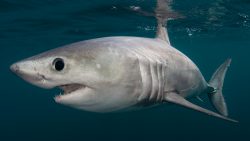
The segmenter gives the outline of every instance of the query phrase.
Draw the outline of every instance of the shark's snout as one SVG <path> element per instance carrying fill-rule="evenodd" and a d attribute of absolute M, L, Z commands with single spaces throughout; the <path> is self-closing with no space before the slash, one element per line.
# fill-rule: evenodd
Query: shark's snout
<path fill-rule="evenodd" d="M 20 62 L 16 62 L 18 63 L 15 63 L 10 66 L 10 70 L 14 73 L 19 76 L 24 75 L 30 75 L 31 69 L 28 64 Z"/>
<path fill-rule="evenodd" d="M 10 66 L 10 70 L 17 75 L 23 78 L 26 77 L 30 77 L 30 73 L 26 70 L 29 70 L 25 68 L 27 67 L 22 67 L 25 66 L 21 64 L 23 63 L 18 63 L 20 62 L 16 63 L 15 63 Z"/>
<path fill-rule="evenodd" d="M 35 84 L 39 82 L 44 79 L 43 78 L 42 75 L 39 75 L 39 71 L 38 73 L 34 67 L 33 67 L 31 62 L 22 61 L 20 62 L 15 63 L 10 66 L 10 70 L 17 75 L 23 79 L 33 84 Z"/>
<path fill-rule="evenodd" d="M 19 69 L 19 67 L 17 63 L 14 63 L 16 64 L 12 64 L 10 67 L 10 70 L 15 73 L 18 73 Z"/>

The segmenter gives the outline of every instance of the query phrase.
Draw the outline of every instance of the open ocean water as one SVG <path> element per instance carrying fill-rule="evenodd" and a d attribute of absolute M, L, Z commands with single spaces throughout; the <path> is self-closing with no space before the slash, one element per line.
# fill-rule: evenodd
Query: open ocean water
<path fill-rule="evenodd" d="M 129 141 L 133 140 L 142 141 L 181 141 L 185 140 L 200 141 L 236 141 L 250 141 L 250 135 L 250 67 L 250 0 L 174 0 L 173 9 L 181 14 L 186 18 L 169 21 L 169 34 L 172 45 L 187 55 L 198 65 L 204 76 L 208 80 L 219 65 L 229 56 L 233 59 L 232 64 L 227 74 L 224 85 L 224 95 L 226 99 L 231 117 L 240 121 L 238 124 L 228 122 L 174 105 L 170 106 L 165 105 L 155 108 L 133 112 L 101 114 L 80 111 L 56 104 L 53 99 L 54 95 L 58 93 L 58 89 L 46 90 L 30 85 L 16 76 L 9 70 L 9 66 L 17 61 L 60 46 L 78 41 L 99 37 L 124 35 L 131 36 L 154 37 L 156 29 L 156 20 L 152 17 L 143 15 L 133 11 L 138 8 L 152 13 L 156 0 L 40 0 L 0 0 L 0 85 L 0 141 L 47 141 L 51 140 L 70 141 Z M 194 99 L 193 102 L 208 108 L 212 108 L 206 95 L 203 95 L 204 103 Z"/>

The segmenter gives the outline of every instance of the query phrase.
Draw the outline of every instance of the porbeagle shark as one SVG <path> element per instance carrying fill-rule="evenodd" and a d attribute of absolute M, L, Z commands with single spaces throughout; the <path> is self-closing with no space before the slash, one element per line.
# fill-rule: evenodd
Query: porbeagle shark
<path fill-rule="evenodd" d="M 54 99 L 58 103 L 82 110 L 102 113 L 126 110 L 153 106 L 168 103 L 172 103 L 229 121 L 236 122 L 238 121 L 228 118 L 228 110 L 222 93 L 222 89 L 225 75 L 232 59 L 227 59 L 215 72 L 209 82 L 207 83 L 197 66 L 185 55 L 175 48 L 171 46 L 167 31 L 166 24 L 167 21 L 176 17 L 170 6 L 172 0 L 157 0 L 157 4 L 155 14 L 158 24 L 156 38 L 130 37 L 121 36 L 115 37 L 105 37 L 83 41 L 63 46 L 23 60 L 11 65 L 10 69 L 19 76 L 28 82 L 39 87 L 50 89 L 55 87 L 59 87 L 63 90 L 62 94 L 58 94 Z M 203 94 L 207 94 L 212 104 L 218 112 L 214 112 L 189 102 L 187 99 L 196 97 Z"/>

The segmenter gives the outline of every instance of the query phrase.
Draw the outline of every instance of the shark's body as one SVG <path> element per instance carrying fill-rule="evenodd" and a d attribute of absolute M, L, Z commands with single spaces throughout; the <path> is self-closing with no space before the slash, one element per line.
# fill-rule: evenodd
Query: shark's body
<path fill-rule="evenodd" d="M 157 39 L 137 37 L 124 37 L 107 37 L 95 39 L 84 41 L 66 46 L 59 49 L 68 50 L 67 52 L 74 50 L 77 52 L 86 52 L 90 53 L 93 52 L 98 53 L 98 58 L 95 58 L 96 63 L 100 64 L 100 68 L 96 68 L 102 70 L 102 66 L 113 61 L 126 64 L 127 62 L 127 70 L 125 67 L 123 71 L 127 71 L 127 76 L 131 75 L 130 71 L 137 71 L 137 75 L 133 78 L 137 81 L 137 85 L 142 88 L 141 92 L 135 95 L 135 102 L 132 104 L 137 104 L 144 101 L 155 103 L 163 101 L 164 94 L 170 92 L 178 92 L 178 94 L 185 98 L 198 96 L 208 89 L 209 87 L 198 68 L 188 57 L 176 49 L 172 47 L 164 41 Z M 117 71 L 115 69 L 121 69 L 118 65 L 112 72 L 108 73 L 114 73 Z M 134 84 L 130 81 L 128 82 L 132 84 L 126 84 L 129 85 Z M 58 52 L 55 49 L 54 52 Z M 132 65 L 133 67 L 128 66 Z"/>
<path fill-rule="evenodd" d="M 224 77 L 231 60 L 227 60 L 215 73 L 209 83 L 206 82 L 198 68 L 188 57 L 170 45 L 167 33 L 162 23 L 167 17 L 157 17 L 158 21 L 158 25 L 157 38 L 127 37 L 106 37 L 84 41 L 64 46 L 21 61 L 12 65 L 11 69 L 27 81 L 40 87 L 47 88 L 59 87 L 64 90 L 64 94 L 55 97 L 56 102 L 79 109 L 96 112 L 110 112 L 136 108 L 141 107 L 157 105 L 168 102 L 177 104 L 186 107 L 227 120 L 234 121 L 234 120 L 227 118 L 227 108 L 222 93 L 222 89 Z M 202 108 L 187 101 L 186 98 L 196 97 L 204 93 L 208 94 L 213 104 L 220 114 Z M 163 0 L 158 0 L 158 13 L 162 10 L 159 4 Z"/>
<path fill-rule="evenodd" d="M 93 108 L 94 111 L 99 112 L 115 111 L 133 107 L 134 108 L 146 105 L 148 106 L 164 102 L 164 96 L 170 92 L 176 92 L 183 97 L 194 97 L 199 95 L 203 92 L 207 90 L 208 86 L 199 70 L 193 62 L 185 55 L 162 40 L 156 39 L 136 37 L 105 37 L 103 38 L 93 39 L 76 43 L 50 51 L 53 54 L 64 50 L 62 56 L 70 55 L 79 53 L 87 56 L 91 54 L 96 54 L 97 57 L 93 58 L 94 59 L 97 71 L 104 77 L 111 77 L 112 81 L 112 86 L 119 88 L 122 84 L 126 89 L 130 90 L 131 86 L 133 91 L 127 91 L 125 96 L 114 100 L 115 96 L 110 98 L 110 100 L 116 103 L 108 107 L 102 106 L 97 108 Z M 115 73 L 120 71 L 118 70 L 123 70 L 122 78 L 115 81 L 116 77 Z M 111 69 L 112 70 L 106 68 L 111 63 L 117 66 Z M 76 55 L 76 59 L 78 59 L 82 55 Z M 75 74 L 80 78 L 82 74 Z M 61 97 L 55 98 L 59 102 Z M 117 90 L 122 92 L 122 88 Z M 108 79 L 106 83 L 110 83 Z M 115 105 L 119 102 L 119 106 Z M 107 88 L 103 88 L 104 91 Z"/>

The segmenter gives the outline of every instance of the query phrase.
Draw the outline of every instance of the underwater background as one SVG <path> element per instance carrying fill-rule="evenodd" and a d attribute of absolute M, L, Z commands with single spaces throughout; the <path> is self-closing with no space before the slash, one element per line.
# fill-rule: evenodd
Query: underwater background
<path fill-rule="evenodd" d="M 99 114 L 72 109 L 55 103 L 53 98 L 59 91 L 58 89 L 46 90 L 31 85 L 17 77 L 9 70 L 9 66 L 14 62 L 63 45 L 83 40 L 107 36 L 131 36 L 154 37 L 156 30 L 156 21 L 154 17 L 141 14 L 135 11 L 142 10 L 152 13 L 157 0 L 42 0 L 0 0 L 0 89 L 0 141 L 13 141 L 17 140 L 32 141 L 45 141 L 49 140 L 74 141 L 114 140 L 118 141 L 141 140 L 145 141 L 160 140 L 178 141 L 186 140 L 213 141 L 220 140 L 233 141 L 237 140 L 244 141 L 250 141 L 250 61 L 249 57 L 250 51 L 250 0 L 175 0 L 172 6 L 174 10 L 183 15 L 184 18 L 170 21 L 168 25 L 169 34 L 172 45 L 190 57 L 198 66 L 208 81 L 215 70 L 223 61 L 230 56 L 233 60 L 225 80 L 223 92 L 228 106 L 230 117 L 240 121 L 236 124 L 225 121 L 174 105 L 164 105 L 154 108 L 134 112 Z M 203 94 L 204 103 L 195 99 L 192 101 L 204 107 L 212 109 L 207 97 Z"/>

